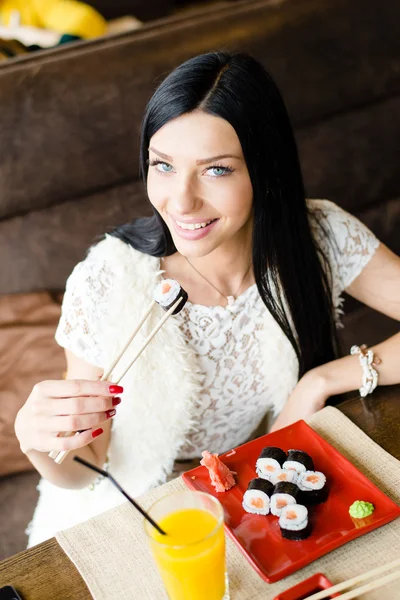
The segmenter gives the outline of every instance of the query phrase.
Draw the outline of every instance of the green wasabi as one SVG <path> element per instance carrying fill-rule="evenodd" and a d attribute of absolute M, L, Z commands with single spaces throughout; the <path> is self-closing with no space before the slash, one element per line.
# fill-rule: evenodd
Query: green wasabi
<path fill-rule="evenodd" d="M 357 500 L 350 506 L 349 511 L 350 516 L 354 518 L 359 518 L 359 519 L 367 517 L 371 515 L 374 510 L 374 506 L 372 503 L 360 500 Z"/>

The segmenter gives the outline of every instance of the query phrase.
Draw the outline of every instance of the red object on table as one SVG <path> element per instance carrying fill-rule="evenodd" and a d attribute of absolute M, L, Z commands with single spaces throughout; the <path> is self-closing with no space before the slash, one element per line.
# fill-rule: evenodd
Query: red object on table
<path fill-rule="evenodd" d="M 202 451 L 202 459 L 199 463 L 208 469 L 211 482 L 217 492 L 224 492 L 232 488 L 236 484 L 233 474 L 229 469 L 219 458 L 217 454 L 212 454 L 207 451 Z"/>
<path fill-rule="evenodd" d="M 276 600 L 303 600 L 309 596 L 316 593 L 330 588 L 333 585 L 323 573 L 317 573 L 309 578 L 282 592 L 273 599 Z M 330 595 L 329 598 L 336 598 L 341 596 L 337 593 Z"/>
<path fill-rule="evenodd" d="M 224 509 L 226 531 L 253 567 L 264 580 L 270 583 L 280 580 L 340 546 L 385 524 L 400 516 L 400 508 L 343 456 L 302 420 L 287 427 L 256 439 L 237 448 L 233 455 L 230 451 L 219 456 L 231 471 L 235 472 L 236 485 L 228 491 L 217 493 L 212 485 L 207 469 L 201 466 L 184 473 L 183 479 L 189 488 L 206 492 L 218 498 Z M 302 541 L 293 541 L 282 538 L 277 517 L 256 515 L 245 512 L 242 506 L 242 499 L 250 480 L 256 477 L 255 464 L 264 446 L 278 446 L 286 452 L 290 449 L 302 449 L 314 459 L 315 469 L 326 474 L 329 491 L 328 499 L 323 504 L 308 507 L 312 530 L 310 537 Z M 348 512 L 350 506 L 356 499 L 373 503 L 375 509 L 371 516 L 365 519 L 352 519 Z"/>

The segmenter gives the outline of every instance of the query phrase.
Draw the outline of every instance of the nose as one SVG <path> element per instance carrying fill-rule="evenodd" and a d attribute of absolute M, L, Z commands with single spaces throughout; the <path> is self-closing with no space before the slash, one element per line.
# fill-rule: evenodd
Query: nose
<path fill-rule="evenodd" d="M 202 204 L 195 182 L 189 177 L 185 177 L 177 177 L 176 184 L 171 200 L 171 211 L 174 214 L 184 216 L 198 211 Z"/>

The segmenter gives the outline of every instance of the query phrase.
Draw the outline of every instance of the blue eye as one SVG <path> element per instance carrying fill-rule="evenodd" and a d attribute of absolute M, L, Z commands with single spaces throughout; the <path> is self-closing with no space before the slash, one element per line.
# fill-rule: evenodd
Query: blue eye
<path fill-rule="evenodd" d="M 173 169 L 173 167 L 166 163 L 160 162 L 158 163 L 159 167 L 158 170 L 165 173 L 171 172 Z"/>
<path fill-rule="evenodd" d="M 228 167 L 216 166 L 212 166 L 207 169 L 207 171 L 211 171 L 213 174 L 210 176 L 215 177 L 220 177 L 228 174 L 232 172 L 233 170 L 232 168 Z"/>
<path fill-rule="evenodd" d="M 173 169 L 173 167 L 167 163 L 157 160 L 153 160 L 155 161 L 149 161 L 149 166 L 154 167 L 156 167 L 156 170 L 162 173 L 170 173 Z"/>

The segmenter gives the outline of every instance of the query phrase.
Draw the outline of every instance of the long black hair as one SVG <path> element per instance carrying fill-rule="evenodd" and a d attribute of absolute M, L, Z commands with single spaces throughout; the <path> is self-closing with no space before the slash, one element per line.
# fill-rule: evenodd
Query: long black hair
<path fill-rule="evenodd" d="M 150 139 L 160 128 L 173 119 L 197 109 L 224 119 L 235 129 L 242 147 L 253 189 L 254 222 L 252 251 L 255 280 L 262 300 L 293 346 L 299 361 L 299 376 L 314 367 L 334 359 L 338 348 L 332 301 L 330 269 L 327 261 L 313 238 L 296 144 L 287 111 L 277 86 L 261 64 L 245 53 L 219 51 L 201 55 L 187 61 L 175 69 L 160 85 L 148 103 L 142 124 L 140 157 L 142 178 L 146 184 L 148 168 L 147 158 Z M 144 253 L 159 257 L 174 254 L 176 250 L 169 229 L 157 211 L 153 217 L 138 219 L 113 231 L 114 235 Z"/>

